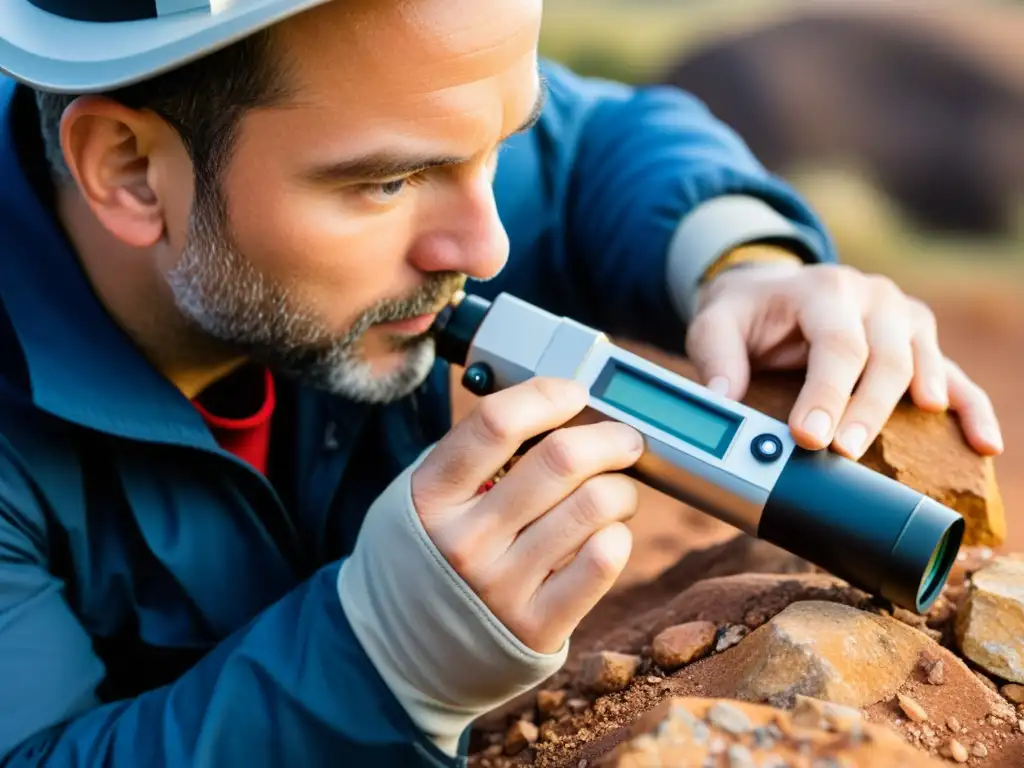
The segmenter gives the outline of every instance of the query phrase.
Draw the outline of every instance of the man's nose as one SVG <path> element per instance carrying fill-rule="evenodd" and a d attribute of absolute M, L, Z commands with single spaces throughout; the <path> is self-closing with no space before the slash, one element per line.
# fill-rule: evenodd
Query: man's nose
<path fill-rule="evenodd" d="M 498 274 L 507 262 L 510 246 L 508 236 L 500 218 L 492 184 L 492 175 L 484 168 L 472 178 L 464 179 L 434 196 L 426 210 L 423 225 L 428 233 L 415 250 L 415 266 L 422 271 L 450 271 L 459 272 L 476 279 L 489 279 Z"/>

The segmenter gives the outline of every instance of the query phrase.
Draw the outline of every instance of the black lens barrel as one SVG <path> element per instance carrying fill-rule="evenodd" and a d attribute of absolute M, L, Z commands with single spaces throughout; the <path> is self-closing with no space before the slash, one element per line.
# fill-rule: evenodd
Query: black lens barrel
<path fill-rule="evenodd" d="M 828 451 L 808 451 L 797 447 L 770 494 L 762 514 L 757 536 L 816 564 L 853 585 L 915 612 L 925 613 L 940 592 L 959 549 L 965 526 L 962 516 L 914 490 L 863 465 Z M 942 548 L 937 562 L 931 557 L 937 548 Z"/>
<path fill-rule="evenodd" d="M 465 365 L 474 336 L 485 318 L 492 303 L 474 295 L 465 295 L 458 304 L 445 308 L 437 317 L 431 331 L 435 341 L 436 356 L 453 365 L 461 366 Z"/>

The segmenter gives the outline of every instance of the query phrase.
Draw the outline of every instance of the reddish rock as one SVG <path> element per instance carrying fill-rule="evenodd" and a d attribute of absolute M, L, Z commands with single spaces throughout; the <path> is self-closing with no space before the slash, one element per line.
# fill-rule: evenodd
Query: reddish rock
<path fill-rule="evenodd" d="M 706 654 L 710 649 L 715 639 L 717 628 L 712 622 L 698 621 L 673 626 L 659 632 L 652 641 L 652 655 L 655 662 L 661 667 L 667 670 L 674 670 Z"/>
<path fill-rule="evenodd" d="M 631 681 L 641 662 L 640 656 L 607 651 L 587 655 L 582 662 L 580 682 L 583 688 L 596 693 L 607 693 L 624 689 Z"/>

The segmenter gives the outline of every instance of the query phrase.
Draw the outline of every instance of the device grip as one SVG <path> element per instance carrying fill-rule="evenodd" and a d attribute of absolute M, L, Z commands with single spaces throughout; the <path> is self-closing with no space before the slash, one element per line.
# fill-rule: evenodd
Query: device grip
<path fill-rule="evenodd" d="M 962 539 L 964 524 L 961 515 L 897 481 L 830 451 L 812 451 L 796 448 L 766 501 L 757 536 L 816 564 L 853 585 L 921 613 L 934 601 L 951 568 Z"/>

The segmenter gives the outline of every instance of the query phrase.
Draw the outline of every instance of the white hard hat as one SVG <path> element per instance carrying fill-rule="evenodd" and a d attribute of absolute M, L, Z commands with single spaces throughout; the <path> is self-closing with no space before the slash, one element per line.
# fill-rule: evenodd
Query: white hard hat
<path fill-rule="evenodd" d="M 330 0 L 0 0 L 0 72 L 41 90 L 74 94 L 102 92 L 142 81 L 195 60 L 276 23 Z"/>

